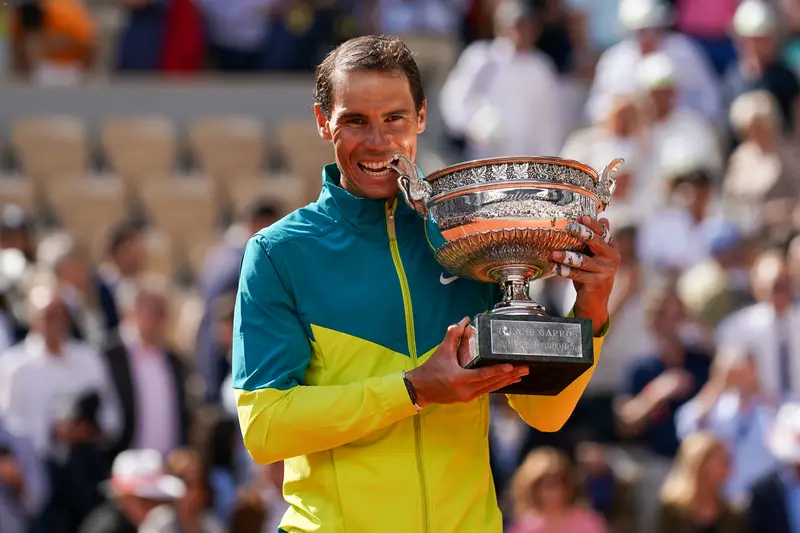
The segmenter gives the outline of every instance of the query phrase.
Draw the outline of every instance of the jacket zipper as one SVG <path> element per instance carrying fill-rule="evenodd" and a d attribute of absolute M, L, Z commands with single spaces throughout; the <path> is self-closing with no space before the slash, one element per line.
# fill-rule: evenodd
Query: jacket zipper
<path fill-rule="evenodd" d="M 395 211 L 397 203 L 396 197 L 391 203 L 387 202 L 387 228 L 391 253 L 400 283 L 405 315 L 408 347 L 414 367 L 418 365 L 412 305 L 409 286 L 400 256 L 395 227 Z M 416 414 L 413 418 L 417 464 L 421 488 L 423 516 L 423 532 L 429 532 L 428 494 L 424 471 L 420 415 Z"/>

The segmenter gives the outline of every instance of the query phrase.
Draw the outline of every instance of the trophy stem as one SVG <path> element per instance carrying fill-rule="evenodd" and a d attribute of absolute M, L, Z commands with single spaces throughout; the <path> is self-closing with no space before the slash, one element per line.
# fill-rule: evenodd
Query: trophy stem
<path fill-rule="evenodd" d="M 493 309 L 490 313 L 504 315 L 547 316 L 545 308 L 530 298 L 529 293 L 529 280 L 537 275 L 530 276 L 530 268 L 519 269 L 519 268 L 510 267 L 502 269 L 499 273 L 500 283 L 503 293 L 502 300 Z"/>

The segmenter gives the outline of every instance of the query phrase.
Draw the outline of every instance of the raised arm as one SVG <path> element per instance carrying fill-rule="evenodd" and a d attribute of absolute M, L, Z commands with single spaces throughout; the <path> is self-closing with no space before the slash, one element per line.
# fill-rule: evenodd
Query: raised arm
<path fill-rule="evenodd" d="M 507 395 L 509 404 L 529 426 L 543 432 L 554 432 L 559 431 L 570 417 L 590 381 L 598 362 L 603 343 L 603 338 L 608 328 L 608 323 L 599 336 L 595 336 L 593 343 L 595 362 L 589 369 L 559 394 L 555 396 Z"/>
<path fill-rule="evenodd" d="M 587 244 L 591 255 L 568 251 L 554 251 L 550 253 L 551 267 L 556 275 L 573 281 L 576 291 L 576 299 L 571 315 L 591 320 L 593 332 L 594 365 L 556 396 L 534 396 L 512 395 L 508 396 L 509 405 L 531 426 L 543 432 L 554 432 L 560 430 L 572 414 L 578 402 L 590 380 L 598 363 L 604 338 L 609 329 L 608 301 L 613 287 L 614 278 L 620 263 L 620 255 L 611 238 L 610 225 L 606 219 L 597 220 L 584 215 L 576 221 L 568 223 L 565 229 Z"/>
<path fill-rule="evenodd" d="M 283 283 L 262 237 L 256 235 L 247 245 L 243 260 L 235 312 L 232 363 L 238 414 L 246 448 L 258 463 L 267 464 L 296 456 L 319 452 L 346 444 L 414 414 L 416 410 L 411 402 L 400 372 L 340 386 L 314 386 L 305 384 L 305 373 L 311 358 L 310 340 L 299 319 L 292 296 Z"/>

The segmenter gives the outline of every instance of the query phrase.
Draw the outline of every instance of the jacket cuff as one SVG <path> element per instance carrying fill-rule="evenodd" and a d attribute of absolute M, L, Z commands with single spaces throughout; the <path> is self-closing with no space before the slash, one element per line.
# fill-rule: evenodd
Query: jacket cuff
<path fill-rule="evenodd" d="M 610 329 L 610 314 L 605 323 L 598 334 L 594 335 L 594 338 L 604 338 L 607 334 Z M 575 311 L 574 306 L 566 316 L 570 318 L 575 318 Z"/>
<path fill-rule="evenodd" d="M 399 420 L 418 413 L 417 407 L 412 403 L 403 378 L 404 372 L 398 372 L 379 378 L 381 382 L 379 386 L 381 391 L 380 395 L 383 406 L 389 417 Z"/>

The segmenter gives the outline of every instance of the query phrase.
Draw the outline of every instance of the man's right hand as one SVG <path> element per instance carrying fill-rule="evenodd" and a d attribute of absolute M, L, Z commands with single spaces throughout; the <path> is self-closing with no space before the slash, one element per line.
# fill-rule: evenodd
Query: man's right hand
<path fill-rule="evenodd" d="M 439 347 L 424 364 L 406 373 L 406 377 L 410 380 L 417 394 L 417 403 L 421 406 L 428 404 L 447 404 L 471 401 L 479 397 L 520 381 L 529 371 L 528 366 L 498 365 L 475 369 L 466 369 L 461 366 L 458 356 L 459 346 L 462 341 L 467 342 L 469 334 L 465 335 L 468 330 L 469 318 L 464 318 L 460 322 L 449 327 L 443 340 Z"/>

